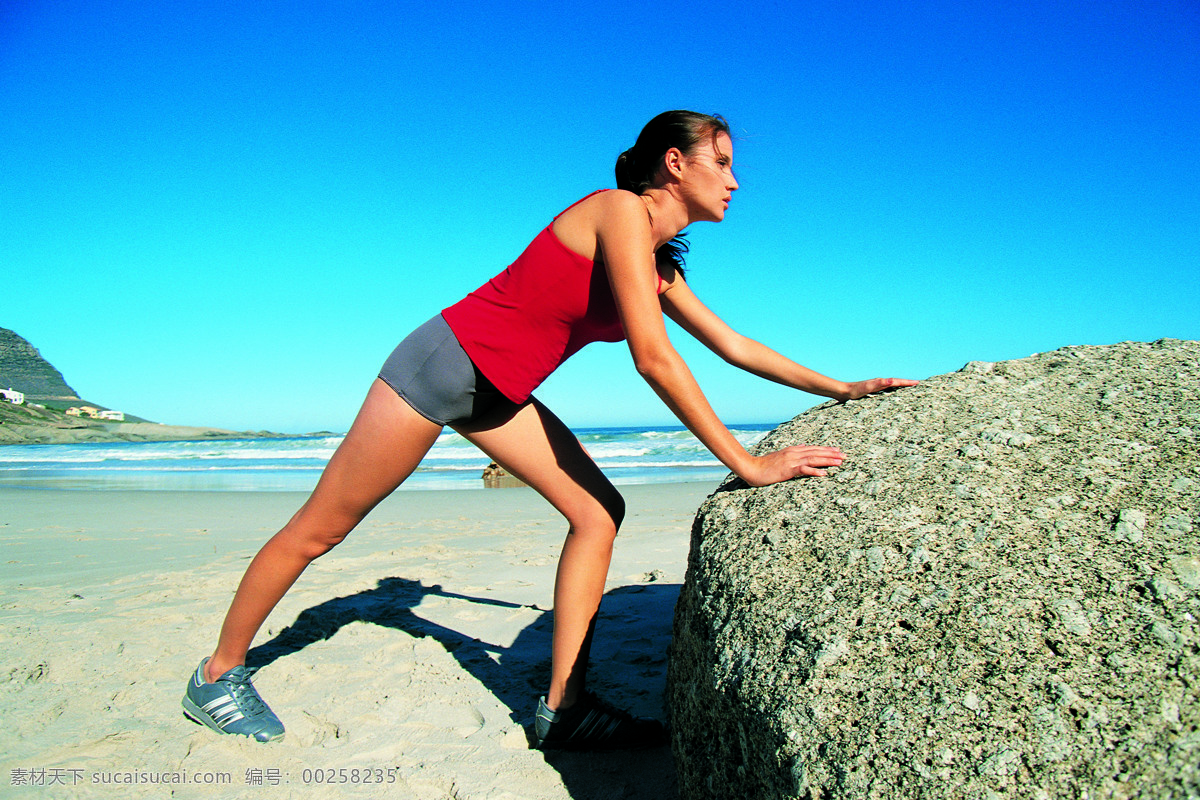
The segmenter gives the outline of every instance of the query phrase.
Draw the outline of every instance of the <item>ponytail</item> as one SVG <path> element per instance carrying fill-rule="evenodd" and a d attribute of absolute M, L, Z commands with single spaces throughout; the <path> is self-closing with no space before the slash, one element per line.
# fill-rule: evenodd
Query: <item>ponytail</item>
<path fill-rule="evenodd" d="M 639 174 L 637 170 L 638 164 L 633 152 L 634 148 L 630 148 L 620 154 L 617 160 L 615 170 L 617 188 L 629 191 L 639 195 L 650 185 L 643 175 L 640 179 L 634 176 Z"/>

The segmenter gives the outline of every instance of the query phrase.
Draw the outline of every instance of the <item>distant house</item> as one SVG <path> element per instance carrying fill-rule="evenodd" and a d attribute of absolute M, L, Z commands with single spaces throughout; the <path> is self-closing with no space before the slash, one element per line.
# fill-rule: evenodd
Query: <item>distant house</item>
<path fill-rule="evenodd" d="M 88 406 L 68 408 L 65 413 L 70 416 L 83 417 L 88 417 L 94 419 L 117 421 L 125 421 L 125 416 L 124 412 L 113 410 L 100 410 L 94 407 Z"/>
<path fill-rule="evenodd" d="M 5 390 L 0 390 L 0 398 L 15 405 L 22 405 L 25 401 L 25 396 L 22 392 L 14 390 L 11 387 Z"/>

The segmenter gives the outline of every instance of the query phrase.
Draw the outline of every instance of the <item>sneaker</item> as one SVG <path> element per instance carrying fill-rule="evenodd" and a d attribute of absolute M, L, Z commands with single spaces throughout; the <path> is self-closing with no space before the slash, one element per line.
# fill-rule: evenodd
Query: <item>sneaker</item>
<path fill-rule="evenodd" d="M 548 709 L 544 697 L 540 699 L 534 730 L 538 749 L 590 750 L 594 751 L 650 748 L 667 744 L 668 738 L 664 726 L 657 720 L 635 717 L 628 712 L 613 707 L 589 692 L 583 692 L 574 705 L 556 712 Z"/>
<path fill-rule="evenodd" d="M 251 683 L 252 670 L 240 665 L 226 672 L 210 684 L 206 682 L 204 668 L 209 658 L 204 658 L 190 680 L 182 702 L 184 712 L 189 718 L 218 732 L 251 737 L 263 743 L 282 738 L 285 727 L 265 703 Z"/>

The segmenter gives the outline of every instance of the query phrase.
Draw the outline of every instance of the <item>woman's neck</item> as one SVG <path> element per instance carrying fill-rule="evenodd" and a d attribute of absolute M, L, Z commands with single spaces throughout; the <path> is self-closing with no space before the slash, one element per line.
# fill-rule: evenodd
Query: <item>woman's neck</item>
<path fill-rule="evenodd" d="M 667 187 L 647 189 L 641 196 L 649 212 L 652 228 L 652 232 L 656 239 L 656 247 L 664 244 L 677 236 L 689 223 L 686 207 Z"/>

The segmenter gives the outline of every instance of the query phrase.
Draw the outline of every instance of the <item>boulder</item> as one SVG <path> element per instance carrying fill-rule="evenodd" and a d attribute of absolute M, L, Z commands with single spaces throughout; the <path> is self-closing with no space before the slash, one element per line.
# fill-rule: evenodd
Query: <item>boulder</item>
<path fill-rule="evenodd" d="M 488 466 L 483 469 L 482 476 L 485 488 L 518 488 L 528 486 L 522 480 L 510 474 L 495 461 L 491 461 Z"/>
<path fill-rule="evenodd" d="M 848 454 L 843 467 L 822 479 L 806 479 L 755 489 L 731 477 L 703 504 L 694 523 L 687 575 L 676 610 L 667 694 L 681 794 L 685 798 L 1155 798 L 1200 796 L 1200 446 L 1200 342 L 1165 340 L 1068 348 L 1013 361 L 972 364 L 901 391 L 812 409 L 776 429 L 758 445 L 761 452 L 793 444 L 836 444 Z"/>

